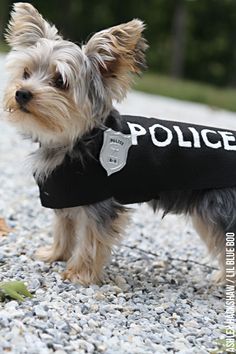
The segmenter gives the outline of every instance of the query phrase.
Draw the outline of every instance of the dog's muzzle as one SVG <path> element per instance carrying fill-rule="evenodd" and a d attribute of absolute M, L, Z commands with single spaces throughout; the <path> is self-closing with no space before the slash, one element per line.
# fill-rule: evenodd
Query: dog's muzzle
<path fill-rule="evenodd" d="M 15 98 L 17 102 L 21 107 L 25 105 L 31 100 L 33 96 L 31 92 L 29 90 L 25 89 L 19 89 L 21 90 L 17 90 L 15 94 Z"/>

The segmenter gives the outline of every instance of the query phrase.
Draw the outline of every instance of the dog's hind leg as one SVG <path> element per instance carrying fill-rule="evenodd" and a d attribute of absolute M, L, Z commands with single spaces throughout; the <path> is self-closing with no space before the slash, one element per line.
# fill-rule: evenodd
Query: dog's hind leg
<path fill-rule="evenodd" d="M 218 261 L 219 261 L 220 271 L 215 274 L 214 279 L 217 282 L 224 282 L 226 278 L 226 238 L 228 234 L 236 235 L 236 191 L 235 187 L 230 189 L 222 189 L 205 191 L 199 199 L 195 209 L 192 215 L 193 224 L 200 236 L 207 246 L 210 253 L 213 257 L 217 257 Z M 234 245 L 234 257 L 235 255 L 235 243 Z"/>
<path fill-rule="evenodd" d="M 212 257 L 217 257 L 219 262 L 220 270 L 214 273 L 214 282 L 220 283 L 225 281 L 225 233 L 221 230 L 217 229 L 217 225 L 213 224 L 210 221 L 206 222 L 202 217 L 197 214 L 192 216 L 192 222 L 194 227 L 203 241 L 207 245 L 208 250 Z"/>

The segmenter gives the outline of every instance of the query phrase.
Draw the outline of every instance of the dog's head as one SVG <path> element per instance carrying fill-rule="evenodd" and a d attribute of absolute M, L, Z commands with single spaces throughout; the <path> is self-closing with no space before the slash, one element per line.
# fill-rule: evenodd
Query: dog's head
<path fill-rule="evenodd" d="M 135 19 L 127 23 L 104 30 L 93 35 L 86 45 L 80 47 L 72 42 L 64 40 L 59 34 L 55 26 L 48 23 L 33 6 L 27 3 L 15 3 L 7 30 L 6 39 L 12 49 L 7 60 L 7 66 L 10 76 L 10 81 L 7 87 L 4 98 L 4 106 L 8 113 L 8 117 L 19 129 L 33 138 L 46 143 L 56 142 L 65 143 L 71 142 L 76 138 L 101 122 L 108 114 L 112 108 L 112 100 L 120 101 L 124 98 L 131 82 L 131 74 L 141 72 L 145 65 L 145 59 L 144 52 L 148 46 L 142 36 L 144 25 L 140 20 Z"/>

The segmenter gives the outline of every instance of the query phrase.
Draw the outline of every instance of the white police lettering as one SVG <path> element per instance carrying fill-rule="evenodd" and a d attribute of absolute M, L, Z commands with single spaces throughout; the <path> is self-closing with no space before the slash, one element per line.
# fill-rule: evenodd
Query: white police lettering
<path fill-rule="evenodd" d="M 149 129 L 151 136 L 153 144 L 159 147 L 163 147 L 168 146 L 171 142 L 173 138 L 173 134 L 172 134 L 171 130 L 159 124 L 155 124 L 151 127 L 149 127 Z M 156 137 L 155 130 L 156 128 L 165 130 L 167 133 L 167 137 L 165 141 L 158 141 Z"/>
<path fill-rule="evenodd" d="M 218 133 L 222 136 L 223 140 L 223 144 L 225 149 L 227 150 L 231 150 L 236 151 L 236 145 L 230 145 L 229 143 L 230 141 L 235 142 L 236 140 L 232 133 L 231 132 L 223 131 L 224 132 L 219 131 Z"/>
<path fill-rule="evenodd" d="M 211 129 L 206 128 L 199 130 L 191 126 L 187 128 L 189 130 L 189 134 L 182 130 L 180 126 L 174 124 L 173 129 L 168 128 L 163 125 L 159 124 L 155 124 L 149 127 L 150 128 L 145 128 L 139 124 L 135 123 L 127 122 L 129 127 L 132 139 L 132 145 L 138 145 L 139 138 L 149 133 L 151 138 L 152 143 L 156 146 L 160 147 L 164 147 L 169 145 L 173 142 L 173 138 L 177 138 L 178 145 L 181 147 L 190 148 L 201 148 L 201 137 L 205 146 L 209 148 L 215 149 L 224 148 L 225 150 L 229 150 L 236 151 L 236 139 L 232 132 L 224 131 L 218 131 Z M 163 130 L 164 132 L 164 141 L 163 138 Z"/>
<path fill-rule="evenodd" d="M 193 136 L 193 145 L 195 148 L 199 148 L 201 147 L 200 138 L 198 131 L 194 128 L 192 127 L 187 128 L 190 130 Z"/>
<path fill-rule="evenodd" d="M 201 131 L 201 135 L 206 146 L 216 149 L 217 149 L 221 147 L 222 147 L 222 145 L 221 141 L 219 141 L 215 143 L 210 142 L 208 137 L 208 133 L 215 134 L 217 134 L 217 132 L 209 129 L 204 129 Z"/>
<path fill-rule="evenodd" d="M 179 146 L 182 147 L 192 147 L 192 145 L 191 141 L 184 141 L 184 137 L 182 132 L 180 128 L 178 127 L 180 126 L 173 126 L 173 127 L 177 134 Z"/>
<path fill-rule="evenodd" d="M 138 124 L 132 123 L 127 122 L 128 126 L 129 126 L 132 138 L 132 145 L 136 145 L 138 144 L 137 137 L 143 135 L 147 134 L 146 133 L 146 129 L 142 127 L 142 126 Z"/>

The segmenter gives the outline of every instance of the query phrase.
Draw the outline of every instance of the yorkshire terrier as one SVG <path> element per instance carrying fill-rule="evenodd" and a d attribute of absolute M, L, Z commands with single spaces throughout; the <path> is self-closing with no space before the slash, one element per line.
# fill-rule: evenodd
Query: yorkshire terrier
<path fill-rule="evenodd" d="M 7 60 L 7 68 L 10 74 L 10 80 L 4 96 L 4 105 L 9 120 L 26 136 L 39 143 L 40 147 L 32 156 L 32 161 L 34 176 L 39 183 L 47 178 L 56 168 L 62 164 L 66 156 L 72 155 L 74 145 L 94 128 L 103 127 L 105 121 L 113 109 L 113 100 L 120 101 L 125 97 L 132 81 L 132 74 L 139 74 L 145 67 L 145 52 L 148 46 L 142 35 L 145 26 L 142 21 L 136 19 L 94 34 L 83 47 L 63 39 L 54 25 L 50 25 L 30 3 L 15 3 L 6 34 L 6 40 L 12 49 Z M 67 268 L 64 274 L 65 279 L 84 284 L 99 282 L 102 277 L 102 271 L 110 256 L 113 246 L 120 241 L 120 236 L 129 219 L 128 209 L 113 198 L 104 201 L 88 205 L 55 210 L 54 241 L 51 247 L 40 249 L 37 253 L 41 260 L 52 262 L 59 260 L 67 261 Z M 221 189 L 158 192 L 158 199 L 150 202 L 155 209 L 162 209 L 166 213 L 186 214 L 191 216 L 195 227 L 208 248 L 211 254 L 218 257 L 221 270 L 218 278 L 221 282 L 225 277 L 225 236 L 228 231 L 236 233 L 236 187 Z M 86 144 L 82 144 L 81 155 L 86 154 Z"/>

